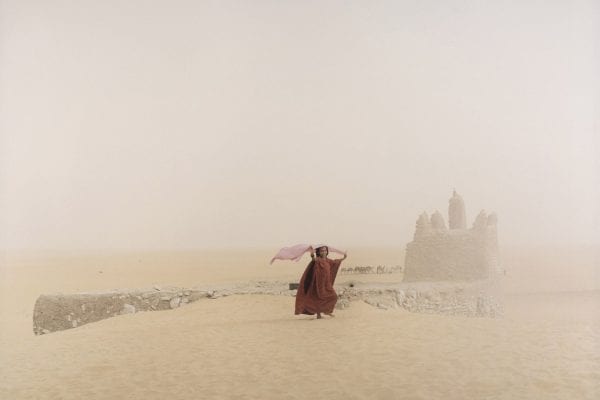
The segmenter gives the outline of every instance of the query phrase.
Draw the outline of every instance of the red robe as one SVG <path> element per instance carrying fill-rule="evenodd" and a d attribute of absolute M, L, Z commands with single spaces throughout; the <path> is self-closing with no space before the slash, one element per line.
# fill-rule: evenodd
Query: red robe
<path fill-rule="evenodd" d="M 316 257 L 307 267 L 300 281 L 296 296 L 295 309 L 295 315 L 304 314 L 313 315 L 317 313 L 332 313 L 338 298 L 333 288 L 333 285 L 342 260 L 334 260 Z"/>

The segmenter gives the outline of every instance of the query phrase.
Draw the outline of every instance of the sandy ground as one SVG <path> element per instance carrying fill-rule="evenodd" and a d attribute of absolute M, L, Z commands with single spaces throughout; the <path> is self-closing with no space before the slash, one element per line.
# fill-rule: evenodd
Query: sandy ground
<path fill-rule="evenodd" d="M 199 284 L 271 279 L 297 281 L 306 263 L 267 264 L 272 251 L 243 251 L 116 254 L 4 254 L 0 264 L 0 399 L 177 399 L 202 398 L 251 399 L 364 399 L 474 399 L 491 398 L 514 399 L 600 399 L 600 304 L 598 250 L 587 248 L 576 251 L 534 249 L 506 251 L 506 316 L 500 320 L 415 314 L 397 310 L 379 310 L 358 301 L 334 317 L 321 320 L 293 315 L 293 297 L 247 295 L 200 301 L 175 310 L 124 315 L 66 331 L 35 337 L 31 329 L 32 306 L 38 294 L 152 286 L 156 284 L 191 286 Z M 391 249 L 351 249 L 345 265 L 402 264 L 402 253 Z M 400 274 L 361 276 L 340 276 L 339 280 L 401 280 Z"/>

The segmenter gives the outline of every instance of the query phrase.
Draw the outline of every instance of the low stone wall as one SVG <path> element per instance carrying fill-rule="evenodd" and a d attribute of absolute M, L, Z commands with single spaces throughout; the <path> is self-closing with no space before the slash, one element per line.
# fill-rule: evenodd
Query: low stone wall
<path fill-rule="evenodd" d="M 250 284 L 188 288 L 174 287 L 162 287 L 156 286 L 146 289 L 118 290 L 72 294 L 61 294 L 41 295 L 35 303 L 33 315 L 33 330 L 36 335 L 74 328 L 85 324 L 120 315 L 134 313 L 142 311 L 154 311 L 174 309 L 201 299 L 214 299 L 233 294 L 284 294 L 291 295 L 288 283 L 276 282 L 257 282 Z"/>
<path fill-rule="evenodd" d="M 361 300 L 375 307 L 382 309 L 404 309 L 411 312 L 495 318 L 502 316 L 503 312 L 498 283 L 490 281 L 479 281 L 477 282 L 440 282 L 388 284 L 367 284 L 357 283 L 350 287 L 345 287 L 338 291 L 339 298 L 336 308 L 344 308 L 349 306 L 351 302 Z"/>
<path fill-rule="evenodd" d="M 147 289 L 124 290 L 88 293 L 41 295 L 35 303 L 33 315 L 33 331 L 37 335 L 73 328 L 89 323 L 116 316 L 144 311 L 171 310 L 202 299 L 215 299 L 223 296 L 257 294 L 295 296 L 297 290 L 290 290 L 290 282 L 270 282 L 263 281 L 234 285 L 187 288 L 171 287 L 155 287 Z M 339 298 L 336 308 L 341 309 L 347 308 L 354 301 L 363 301 L 380 309 L 401 308 L 413 312 L 418 312 L 485 317 L 498 317 L 502 312 L 495 284 L 487 281 L 457 283 L 403 283 L 391 284 L 354 282 L 335 286 Z"/>
<path fill-rule="evenodd" d="M 195 290 L 182 290 L 178 289 L 158 290 L 117 291 L 100 293 L 86 293 L 67 295 L 60 294 L 50 295 L 40 295 L 35 304 L 33 318 L 33 328 L 35 334 L 42 334 L 72 328 L 118 315 L 127 314 L 143 311 L 151 311 L 172 309 L 207 296 L 207 293 Z"/>

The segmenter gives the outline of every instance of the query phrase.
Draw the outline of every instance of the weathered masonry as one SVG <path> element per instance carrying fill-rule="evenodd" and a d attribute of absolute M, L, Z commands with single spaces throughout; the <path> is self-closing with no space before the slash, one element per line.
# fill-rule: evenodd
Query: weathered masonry
<path fill-rule="evenodd" d="M 425 212 L 418 217 L 413 241 L 407 244 L 405 263 L 405 272 L 404 281 L 410 282 L 419 281 L 468 281 L 488 279 L 493 278 L 499 270 L 498 259 L 497 218 L 494 213 L 488 214 L 483 210 L 478 214 L 471 228 L 467 228 L 465 205 L 461 196 L 455 190 L 449 201 L 449 227 L 446 226 L 443 216 L 437 210 L 429 217 Z"/>

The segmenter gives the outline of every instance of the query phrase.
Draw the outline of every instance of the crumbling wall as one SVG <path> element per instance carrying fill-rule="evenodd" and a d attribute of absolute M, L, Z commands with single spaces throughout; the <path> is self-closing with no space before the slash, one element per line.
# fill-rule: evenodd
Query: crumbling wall
<path fill-rule="evenodd" d="M 99 293 L 85 293 L 68 295 L 58 294 L 39 296 L 34 306 L 33 321 L 33 329 L 35 334 L 42 334 L 72 328 L 118 315 L 134 313 L 141 311 L 152 311 L 172 309 L 208 296 L 206 291 L 173 288 L 169 289 L 152 288 L 147 290 L 136 290 L 130 291 L 124 290 Z"/>
<path fill-rule="evenodd" d="M 174 309 L 202 299 L 215 299 L 223 296 L 257 294 L 296 296 L 296 289 L 288 282 L 263 281 L 229 286 L 216 286 L 189 289 L 179 288 L 156 288 L 140 290 L 126 290 L 91 293 L 41 295 L 36 302 L 33 315 L 33 332 L 38 335 L 74 328 L 89 323 L 117 316 L 144 311 L 157 311 Z M 497 293 L 491 282 L 463 282 L 438 284 L 420 283 L 368 283 L 352 282 L 335 286 L 338 296 L 337 309 L 344 309 L 355 301 L 361 301 L 381 309 L 404 309 L 411 312 L 417 312 L 482 317 L 496 317 L 502 314 Z M 290 303 L 291 311 L 294 304 Z"/>
<path fill-rule="evenodd" d="M 143 311 L 157 311 L 174 309 L 202 299 L 213 299 L 233 294 L 278 294 L 289 293 L 288 283 L 279 282 L 269 283 L 261 281 L 242 285 L 234 285 L 186 288 L 157 286 L 147 289 L 139 289 L 129 290 L 125 289 L 101 292 L 70 294 L 51 294 L 39 296 L 34 306 L 33 319 L 33 330 L 36 335 L 74 328 L 89 323 L 124 314 L 130 314 Z"/>
<path fill-rule="evenodd" d="M 406 252 L 404 281 L 452 281 L 489 279 L 491 274 L 492 261 L 497 259 L 491 255 L 494 249 L 487 242 L 487 238 L 469 230 L 453 230 L 442 232 L 436 232 L 409 243 Z"/>
<path fill-rule="evenodd" d="M 411 312 L 422 313 L 495 318 L 503 315 L 502 305 L 500 300 L 501 294 L 496 282 L 489 280 L 472 282 L 452 282 L 429 284 L 424 282 L 414 283 L 388 284 L 355 284 L 351 287 L 345 287 L 338 291 L 339 299 L 336 308 L 342 309 L 349 306 L 352 301 L 361 300 L 368 304 L 381 309 L 404 309 Z"/>
<path fill-rule="evenodd" d="M 449 209 L 450 229 L 447 229 L 441 214 L 437 211 L 430 217 L 425 213 L 421 214 L 416 223 L 414 240 L 407 244 L 405 259 L 405 270 L 404 281 L 472 281 L 492 278 L 497 274 L 498 265 L 497 218 L 495 214 L 488 215 L 483 209 L 476 218 L 471 229 L 464 228 L 464 202 L 458 194 L 454 192 Z"/>

